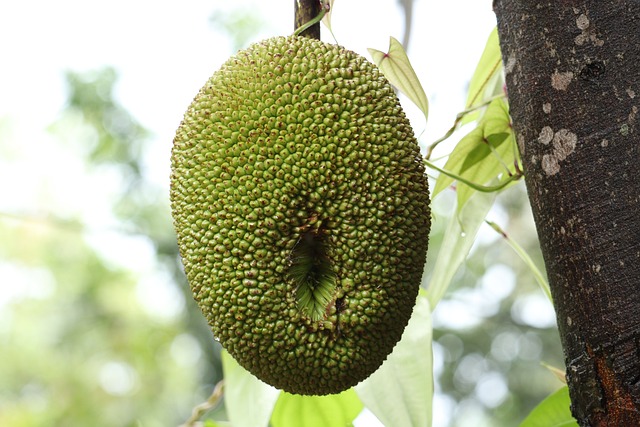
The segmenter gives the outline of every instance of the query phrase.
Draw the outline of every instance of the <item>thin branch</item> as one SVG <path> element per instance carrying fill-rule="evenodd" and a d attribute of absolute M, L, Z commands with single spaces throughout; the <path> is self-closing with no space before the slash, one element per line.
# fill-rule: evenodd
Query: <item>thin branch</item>
<path fill-rule="evenodd" d="M 224 380 L 220 380 L 216 385 L 212 393 L 208 399 L 204 402 L 198 405 L 193 408 L 192 413 L 189 419 L 183 424 L 179 427 L 195 427 L 199 425 L 198 422 L 199 420 L 204 414 L 218 405 L 223 395 L 224 385 Z"/>
<path fill-rule="evenodd" d="M 424 161 L 427 166 L 456 180 L 467 185 L 472 188 L 478 191 L 487 193 L 491 192 L 495 192 L 500 190 L 504 188 L 510 184 L 520 179 L 523 175 L 515 174 L 510 174 L 508 178 L 496 185 L 492 186 L 487 186 L 478 184 L 471 181 L 453 172 L 444 169 L 439 167 L 430 161 L 425 159 Z"/>
<path fill-rule="evenodd" d="M 485 102 L 479 105 L 472 107 L 457 114 L 454 123 L 450 129 L 445 133 L 445 135 L 435 141 L 427 147 L 427 151 L 426 158 L 429 159 L 433 151 L 439 144 L 447 139 L 457 130 L 460 123 L 465 116 L 477 110 L 487 106 L 496 99 L 505 97 L 504 93 L 490 98 Z"/>
<path fill-rule="evenodd" d="M 549 285 L 543 273 L 538 268 L 525 250 L 507 235 L 505 231 L 498 225 L 494 222 L 485 219 L 486 223 L 499 234 L 500 234 L 511 247 L 520 257 L 530 269 L 534 276 L 534 277 L 541 288 L 550 301 L 553 301 L 552 298 Z"/>

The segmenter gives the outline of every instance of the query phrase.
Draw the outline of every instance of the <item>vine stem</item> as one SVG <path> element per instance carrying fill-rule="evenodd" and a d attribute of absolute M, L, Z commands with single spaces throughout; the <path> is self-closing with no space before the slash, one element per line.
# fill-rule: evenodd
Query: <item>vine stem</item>
<path fill-rule="evenodd" d="M 491 192 L 495 192 L 500 190 L 515 181 L 519 180 L 523 176 L 519 173 L 509 174 L 508 178 L 496 185 L 490 186 L 481 185 L 468 180 L 461 176 L 453 172 L 444 169 L 439 167 L 433 163 L 428 160 L 424 159 L 425 164 L 429 167 L 458 181 L 461 182 L 478 191 L 487 193 Z"/>
<path fill-rule="evenodd" d="M 294 7 L 295 15 L 294 28 L 295 32 L 294 34 L 315 39 L 320 40 L 320 21 L 324 15 L 325 9 L 324 9 L 320 0 L 294 0 Z"/>
<path fill-rule="evenodd" d="M 445 134 L 445 135 L 435 141 L 427 147 L 426 159 L 429 160 L 434 149 L 442 142 L 449 138 L 458 129 L 459 125 L 462 120 L 466 115 L 476 111 L 487 106 L 496 99 L 505 97 L 504 93 L 494 96 L 484 102 L 483 103 L 465 110 L 457 114 L 453 125 Z"/>
<path fill-rule="evenodd" d="M 516 242 L 496 223 L 488 220 L 484 221 L 495 231 L 505 239 L 505 240 L 522 260 L 529 268 L 533 274 L 535 279 L 548 299 L 553 302 L 549 284 L 542 271 L 540 271 L 526 251 Z"/>
<path fill-rule="evenodd" d="M 206 401 L 198 405 L 193 408 L 192 413 L 189 419 L 183 424 L 179 427 L 194 427 L 199 425 L 198 420 L 208 411 L 214 408 L 220 401 L 223 395 L 224 385 L 224 380 L 220 380 L 216 385 L 212 393 Z"/>

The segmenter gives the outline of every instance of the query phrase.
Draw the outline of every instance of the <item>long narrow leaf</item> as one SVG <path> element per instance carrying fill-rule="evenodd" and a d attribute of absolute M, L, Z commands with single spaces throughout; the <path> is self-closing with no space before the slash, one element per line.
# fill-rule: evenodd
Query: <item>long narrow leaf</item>
<path fill-rule="evenodd" d="M 407 327 L 404 332 L 401 340 L 388 358 L 378 370 L 366 380 L 356 386 L 356 392 L 367 408 L 386 426 L 431 427 L 432 416 L 433 382 L 432 331 L 430 316 L 431 312 L 427 298 L 422 292 L 418 297 L 414 311 Z"/>
<path fill-rule="evenodd" d="M 427 295 L 432 309 L 434 309 L 448 288 L 454 275 L 467 257 L 479 229 L 495 200 L 495 193 L 476 193 L 459 213 L 451 218 L 446 230 L 427 289 Z"/>
<path fill-rule="evenodd" d="M 334 0 L 322 0 L 321 5 L 322 3 L 322 6 L 325 10 L 325 14 L 323 18 L 322 17 L 322 21 L 332 34 L 331 21 Z"/>
<path fill-rule="evenodd" d="M 403 93 L 414 103 L 418 106 L 425 116 L 426 121 L 428 117 L 428 100 L 425 92 L 417 76 L 401 43 L 396 39 L 391 36 L 388 54 L 375 49 L 369 48 L 368 50 L 371 55 L 374 62 L 381 70 L 390 83 Z"/>
<path fill-rule="evenodd" d="M 281 392 L 261 381 L 240 366 L 227 351 L 222 351 L 222 360 L 225 382 L 225 404 L 230 421 L 234 427 L 264 427 L 268 425 L 271 414 Z"/>
<path fill-rule="evenodd" d="M 483 52 L 469 84 L 469 89 L 465 109 L 471 109 L 485 102 L 492 94 L 491 90 L 495 85 L 496 81 L 501 75 L 502 65 L 501 54 L 498 37 L 497 28 L 494 28 L 489 36 Z M 462 118 L 460 125 L 468 123 L 478 118 L 479 112 L 475 112 Z"/>

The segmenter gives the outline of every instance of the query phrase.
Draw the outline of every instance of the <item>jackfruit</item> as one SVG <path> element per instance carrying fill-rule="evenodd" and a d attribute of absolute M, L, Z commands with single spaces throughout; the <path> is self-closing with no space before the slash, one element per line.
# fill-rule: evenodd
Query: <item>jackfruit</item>
<path fill-rule="evenodd" d="M 379 367 L 399 340 L 410 317 L 420 285 L 427 250 L 430 217 L 427 179 L 416 138 L 392 88 L 376 66 L 345 48 L 302 37 L 274 37 L 255 44 L 231 57 L 204 85 L 185 114 L 174 139 L 170 195 L 173 218 L 185 271 L 194 295 L 215 336 L 238 363 L 265 382 L 291 393 L 310 395 L 336 394 L 364 380 Z"/>

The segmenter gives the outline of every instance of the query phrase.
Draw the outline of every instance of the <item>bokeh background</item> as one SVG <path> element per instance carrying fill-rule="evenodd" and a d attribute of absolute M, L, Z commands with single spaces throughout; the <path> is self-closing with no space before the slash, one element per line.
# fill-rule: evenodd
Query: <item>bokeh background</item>
<path fill-rule="evenodd" d="M 219 349 L 193 300 L 180 266 L 170 216 L 168 198 L 169 159 L 173 135 L 188 104 L 213 71 L 236 50 L 262 38 L 292 33 L 293 1 L 224 0 L 171 2 L 131 1 L 28 0 L 0 3 L 0 426 L 169 426 L 181 424 L 221 378 Z M 434 427 L 514 426 L 559 383 L 541 361 L 560 368 L 563 364 L 553 310 L 527 268 L 496 232 L 486 225 L 447 295 L 434 312 L 435 395 Z M 443 135 L 464 107 L 467 84 L 495 21 L 490 0 L 460 0 L 456 2 L 336 0 L 332 20 L 334 36 L 340 44 L 368 57 L 367 46 L 386 51 L 389 35 L 402 40 L 431 101 L 429 125 L 407 99 L 401 99 L 424 146 Z M 490 216 L 542 266 L 542 262 L 523 182 L 501 195 Z M 426 282 L 454 204 L 455 194 L 449 190 L 434 200 L 434 219 Z M 380 426 L 371 414 L 363 413 L 356 426 Z M 323 40 L 334 41 L 323 27 Z M 454 144 L 465 131 L 450 139 Z"/>

